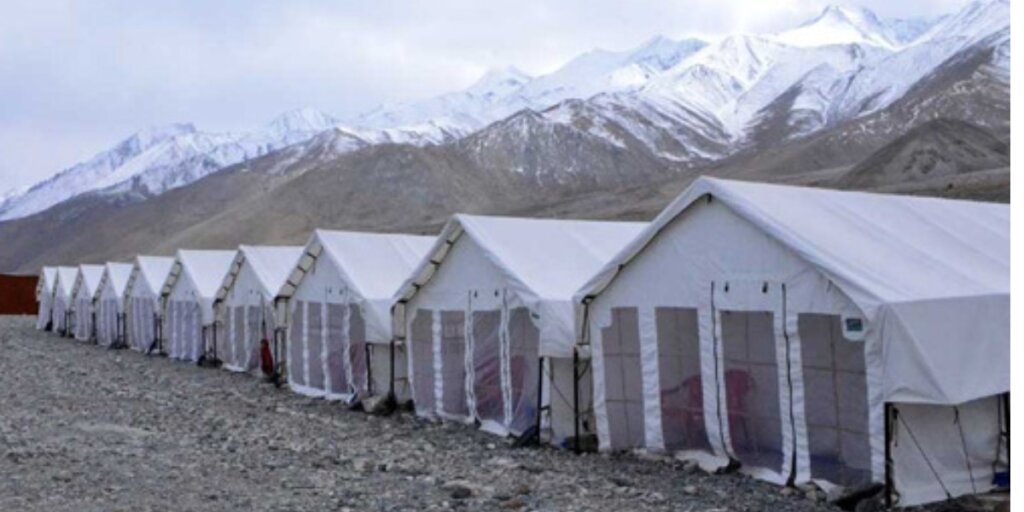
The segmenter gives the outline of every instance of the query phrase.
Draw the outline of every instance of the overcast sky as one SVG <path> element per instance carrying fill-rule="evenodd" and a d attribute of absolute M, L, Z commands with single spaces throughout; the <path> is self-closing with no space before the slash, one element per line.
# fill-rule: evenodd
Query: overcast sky
<path fill-rule="evenodd" d="M 867 0 L 858 2 L 803 0 L 624 0 L 531 0 L 349 0 L 327 1 L 297 0 L 190 0 L 100 1 L 0 0 L 0 194 L 12 187 L 27 186 L 107 148 L 142 127 L 189 120 L 206 130 L 244 130 L 259 126 L 283 111 L 308 105 L 345 118 L 383 103 L 423 98 L 468 86 L 489 67 L 513 65 L 530 74 L 548 73 L 579 53 L 595 48 L 627 50 L 659 34 L 675 38 L 697 35 L 710 38 L 737 31 L 762 32 L 787 28 L 815 16 L 829 3 L 865 6 L 886 17 L 931 16 L 953 11 L 968 0 Z"/>

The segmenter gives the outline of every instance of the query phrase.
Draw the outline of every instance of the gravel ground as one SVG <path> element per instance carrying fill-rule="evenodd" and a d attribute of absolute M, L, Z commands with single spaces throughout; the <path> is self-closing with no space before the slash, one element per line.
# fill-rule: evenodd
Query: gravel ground
<path fill-rule="evenodd" d="M 770 486 L 737 474 L 708 476 L 675 461 L 647 460 L 633 456 L 577 455 L 549 448 L 513 449 L 505 440 L 461 425 L 425 423 L 406 413 L 382 418 L 348 410 L 340 404 L 305 398 L 248 377 L 124 351 L 113 351 L 35 331 L 28 317 L 0 317 L 0 510 L 383 510 L 626 510 L 649 511 L 838 510 L 801 491 Z"/>

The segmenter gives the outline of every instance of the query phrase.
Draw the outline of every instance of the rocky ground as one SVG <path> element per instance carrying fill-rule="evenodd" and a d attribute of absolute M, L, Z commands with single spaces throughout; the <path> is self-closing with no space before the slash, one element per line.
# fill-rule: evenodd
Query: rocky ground
<path fill-rule="evenodd" d="M 124 351 L 112 351 L 35 331 L 28 317 L 0 317 L 0 510 L 107 510 L 627 510 L 650 511 L 837 510 L 816 500 L 816 494 L 770 486 L 739 475 L 706 475 L 675 462 L 644 460 L 632 456 L 576 455 L 548 448 L 512 449 L 505 440 L 460 425 L 424 423 L 407 414 L 377 417 L 345 409 L 341 404 L 304 398 L 248 377 Z"/>

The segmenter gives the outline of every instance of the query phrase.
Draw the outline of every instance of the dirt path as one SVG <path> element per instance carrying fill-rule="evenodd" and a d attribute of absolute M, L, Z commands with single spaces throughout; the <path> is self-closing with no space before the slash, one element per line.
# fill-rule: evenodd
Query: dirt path
<path fill-rule="evenodd" d="M 0 317 L 0 509 L 21 511 L 144 510 L 649 510 L 699 511 L 723 510 L 833 510 L 801 495 L 783 496 L 779 489 L 737 475 L 715 476 L 686 472 L 679 463 L 597 455 L 578 456 L 552 449 L 510 449 L 505 440 L 463 426 L 424 423 L 406 414 L 381 418 L 347 410 L 339 404 L 304 398 L 248 377 L 124 351 L 112 351 L 35 331 L 28 317 Z"/>

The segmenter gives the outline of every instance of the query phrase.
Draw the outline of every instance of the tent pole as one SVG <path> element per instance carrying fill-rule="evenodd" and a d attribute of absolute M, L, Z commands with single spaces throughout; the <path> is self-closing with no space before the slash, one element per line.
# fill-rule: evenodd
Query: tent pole
<path fill-rule="evenodd" d="M 366 395 L 372 395 L 375 390 L 373 388 L 373 384 L 371 360 L 371 345 L 364 340 L 364 353 L 366 373 Z M 355 390 L 356 388 L 355 383 L 349 383 Z"/>
<path fill-rule="evenodd" d="M 389 396 L 394 400 L 395 394 L 395 345 L 397 340 L 393 339 L 389 346 L 389 358 L 390 362 L 389 367 Z"/>
<path fill-rule="evenodd" d="M 1007 467 L 1011 466 L 1010 465 L 1010 393 L 1006 392 L 1000 397 L 1003 403 L 1005 424 L 1006 440 L 1007 462 Z"/>
<path fill-rule="evenodd" d="M 580 452 L 580 439 L 579 416 L 579 379 L 578 364 L 579 360 L 578 351 L 575 347 L 573 353 L 573 405 L 574 427 L 574 452 L 578 455 Z"/>
<path fill-rule="evenodd" d="M 538 444 L 540 444 L 541 440 L 542 412 L 543 412 L 543 369 L 544 357 L 539 357 L 537 384 L 536 414 L 535 425 Z"/>
<path fill-rule="evenodd" d="M 884 499 L 886 508 L 892 508 L 893 475 L 892 444 L 893 431 L 896 412 L 891 403 L 887 402 L 884 405 L 884 416 L 885 420 L 884 431 L 885 455 Z"/>

